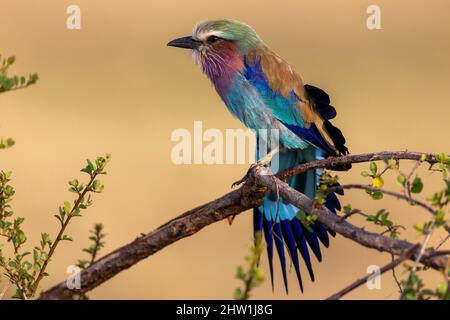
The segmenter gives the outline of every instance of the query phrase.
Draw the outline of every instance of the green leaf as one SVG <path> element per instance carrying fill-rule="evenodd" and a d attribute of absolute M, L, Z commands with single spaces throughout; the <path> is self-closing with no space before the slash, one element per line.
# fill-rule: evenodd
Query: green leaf
<path fill-rule="evenodd" d="M 76 179 L 72 179 L 74 180 L 71 180 L 67 183 L 71 186 L 76 187 L 79 185 L 79 181 Z"/>
<path fill-rule="evenodd" d="M 66 201 L 65 200 L 63 209 L 65 214 L 69 214 L 71 212 L 72 206 L 70 202 Z"/>
<path fill-rule="evenodd" d="M 362 171 L 361 174 L 363 177 L 367 177 L 370 176 L 369 172 L 365 171 Z"/>
<path fill-rule="evenodd" d="M 48 259 L 48 254 L 46 252 L 42 251 L 41 254 L 41 258 L 44 262 L 45 261 Z"/>
<path fill-rule="evenodd" d="M 352 212 L 352 208 L 351 205 L 345 205 L 343 208 L 344 215 L 345 214 L 350 214 Z"/>
<path fill-rule="evenodd" d="M 78 260 L 78 263 L 76 264 L 79 268 L 84 269 L 88 266 L 89 262 L 90 261 L 84 260 Z"/>
<path fill-rule="evenodd" d="M 12 65 L 15 61 L 16 60 L 15 56 L 11 56 L 7 58 L 7 63 L 8 65 Z"/>
<path fill-rule="evenodd" d="M 263 281 L 264 277 L 264 274 L 262 268 L 258 267 L 256 267 L 254 273 L 255 271 L 255 277 L 258 283 Z"/>
<path fill-rule="evenodd" d="M 53 244 L 52 243 L 52 242 L 48 233 L 42 233 L 41 236 L 41 245 L 44 246 L 48 244 L 49 245 Z"/>
<path fill-rule="evenodd" d="M 447 283 L 443 282 L 438 285 L 438 289 L 437 290 L 439 294 L 443 296 L 447 291 Z"/>
<path fill-rule="evenodd" d="M 379 191 L 374 191 L 371 195 L 374 200 L 379 200 L 383 199 L 383 193 Z"/>
<path fill-rule="evenodd" d="M 244 280 L 246 277 L 246 273 L 245 273 L 243 268 L 242 266 L 238 266 L 236 273 L 236 278 L 241 279 L 239 280 Z"/>
<path fill-rule="evenodd" d="M 34 271 L 39 272 L 41 269 L 41 265 L 37 262 L 35 262 L 33 266 Z"/>
<path fill-rule="evenodd" d="M 55 214 L 54 217 L 56 217 L 58 220 L 59 221 L 62 223 L 64 221 L 62 221 L 60 216 Z"/>
<path fill-rule="evenodd" d="M 370 170 L 372 174 L 372 175 L 376 175 L 377 171 L 378 170 L 377 165 L 376 163 L 372 161 L 371 163 L 370 161 Z"/>
<path fill-rule="evenodd" d="M 242 292 L 240 288 L 236 288 L 234 292 L 234 299 L 238 300 L 242 299 Z"/>
<path fill-rule="evenodd" d="M 76 217 L 74 216 L 81 216 L 80 210 L 79 209 L 75 209 L 74 211 L 73 209 L 72 216 Z"/>
<path fill-rule="evenodd" d="M 72 237 L 68 235 L 63 235 L 61 239 L 62 240 L 69 241 L 73 241 Z"/>
<path fill-rule="evenodd" d="M 29 270 L 32 268 L 32 264 L 30 262 L 26 261 L 25 262 L 24 261 L 22 265 L 23 269 L 24 269 L 28 271 Z"/>
<path fill-rule="evenodd" d="M 104 189 L 104 185 L 100 182 L 102 181 L 96 180 L 95 180 L 92 185 L 92 188 L 94 192 L 101 193 Z"/>
<path fill-rule="evenodd" d="M 435 222 L 437 227 L 444 225 L 446 223 L 445 218 L 445 211 L 440 209 L 436 211 Z"/>
<path fill-rule="evenodd" d="M 86 167 L 80 170 L 83 172 L 90 174 L 92 174 L 92 173 L 96 168 L 94 164 L 88 159 L 87 158 L 87 163 L 88 163 Z"/>
<path fill-rule="evenodd" d="M 413 181 L 411 188 L 411 192 L 416 194 L 422 192 L 423 188 L 423 184 L 421 178 L 416 176 L 414 180 Z"/>
<path fill-rule="evenodd" d="M 434 295 L 434 291 L 433 291 L 429 289 L 423 289 L 421 292 L 422 295 L 430 295 L 430 296 Z"/>
<path fill-rule="evenodd" d="M 18 246 L 19 246 L 26 242 L 27 239 L 25 234 L 22 230 L 18 229 L 13 239 L 13 242 Z"/>
<path fill-rule="evenodd" d="M 406 182 L 406 176 L 403 174 L 401 174 L 397 176 L 397 181 L 400 185 L 404 187 Z"/>
<path fill-rule="evenodd" d="M 438 161 L 443 164 L 450 164 L 450 157 L 446 157 L 448 156 L 444 153 L 440 153 L 438 156 Z"/>
<path fill-rule="evenodd" d="M 4 213 L 4 217 L 9 217 L 13 215 L 13 211 L 5 211 Z"/>

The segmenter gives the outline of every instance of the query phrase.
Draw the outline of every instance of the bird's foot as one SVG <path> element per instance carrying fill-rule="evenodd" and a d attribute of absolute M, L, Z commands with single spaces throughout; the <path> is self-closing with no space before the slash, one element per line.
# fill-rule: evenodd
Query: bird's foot
<path fill-rule="evenodd" d="M 271 160 L 276 153 L 279 152 L 279 148 L 275 148 L 267 154 L 262 158 L 251 165 L 244 176 L 240 179 L 232 184 L 231 188 L 237 187 L 246 182 L 252 173 L 256 168 L 260 168 L 265 169 L 266 172 L 269 169 Z"/>
<path fill-rule="evenodd" d="M 247 171 L 245 175 L 240 179 L 232 183 L 231 188 L 237 187 L 246 182 L 250 176 L 250 175 L 252 171 L 257 165 L 257 163 L 253 163 Z"/>

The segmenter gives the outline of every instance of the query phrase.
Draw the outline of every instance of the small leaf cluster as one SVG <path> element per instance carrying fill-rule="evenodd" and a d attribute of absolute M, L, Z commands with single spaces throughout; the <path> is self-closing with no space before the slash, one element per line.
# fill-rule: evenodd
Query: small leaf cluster
<path fill-rule="evenodd" d="M 306 214 L 302 209 L 298 210 L 296 215 L 299 220 L 302 224 L 309 232 L 313 232 L 314 231 L 312 227 L 312 226 L 318 219 L 317 215 L 313 214 Z"/>
<path fill-rule="evenodd" d="M 426 198 L 435 212 L 434 219 L 413 225 L 419 236 L 425 236 L 430 235 L 435 229 L 447 226 L 448 220 L 446 217 L 446 207 L 449 203 L 450 189 L 450 180 L 448 177 L 448 172 L 450 169 L 450 157 L 443 153 L 440 153 L 437 158 L 439 167 L 437 171 L 441 171 L 444 187 L 439 191 L 434 193 Z M 435 299 L 450 300 L 449 285 L 449 268 L 443 271 L 444 281 L 435 289 L 427 289 L 418 274 L 421 268 L 417 267 L 407 267 L 410 273 L 408 280 L 403 282 L 404 287 L 403 298 L 410 300 L 424 300 Z M 423 183 L 416 176 L 410 188 L 410 193 L 418 193 L 422 191 L 423 187 Z"/>
<path fill-rule="evenodd" d="M 403 173 L 399 173 L 398 177 L 397 175 L 397 180 L 398 184 L 405 188 L 406 187 L 408 192 L 411 193 L 418 194 L 422 192 L 424 185 L 421 178 L 419 176 L 415 176 L 415 177 L 412 182 L 413 183 L 408 183 L 406 175 Z"/>
<path fill-rule="evenodd" d="M 100 250 L 104 247 L 105 243 L 103 240 L 106 236 L 103 232 L 104 226 L 100 223 L 94 225 L 93 229 L 89 231 L 92 235 L 88 238 L 94 243 L 87 248 L 85 248 L 81 251 L 88 253 L 91 259 L 87 260 L 78 260 L 76 265 L 82 269 L 86 268 L 90 265 L 95 262 L 97 256 Z"/>
<path fill-rule="evenodd" d="M 9 68 L 16 60 L 14 56 L 11 56 L 7 58 L 3 58 L 0 54 L 0 94 L 8 91 L 13 90 L 21 89 L 27 87 L 36 83 L 38 79 L 38 74 L 30 74 L 27 78 L 23 76 L 9 76 L 8 73 Z M 12 147 L 16 142 L 11 138 L 6 138 L 0 137 L 0 149 L 4 149 Z"/>
<path fill-rule="evenodd" d="M 0 137 L 0 149 L 6 149 L 12 147 L 15 143 L 15 141 L 11 138 L 6 138 Z"/>
<path fill-rule="evenodd" d="M 94 243 L 87 248 L 85 248 L 81 251 L 88 253 L 90 257 L 89 260 L 79 259 L 76 264 L 79 268 L 84 269 L 86 268 L 95 262 L 99 252 L 104 247 L 105 243 L 103 240 L 106 236 L 103 232 L 104 226 L 100 223 L 94 225 L 93 229 L 89 231 L 92 235 L 88 238 Z M 75 295 L 73 300 L 89 300 L 89 295 L 85 294 Z"/>
<path fill-rule="evenodd" d="M 0 55 L 0 94 L 7 91 L 25 88 L 36 83 L 38 79 L 38 74 L 36 73 L 31 74 L 27 77 L 23 76 L 16 76 L 18 75 L 10 76 L 8 74 L 9 66 L 13 65 L 16 60 L 14 56 L 7 57 L 2 59 Z"/>
<path fill-rule="evenodd" d="M 29 285 L 34 279 L 32 274 L 33 270 L 33 264 L 24 258 L 32 253 L 28 252 L 21 252 L 21 249 L 27 240 L 27 237 L 21 226 L 25 220 L 23 217 L 14 217 L 14 213 L 10 204 L 15 193 L 14 187 L 10 184 L 12 173 L 9 171 L 0 171 L 0 236 L 4 237 L 8 243 L 12 243 L 13 257 L 6 257 L 0 247 L 0 265 L 4 270 L 6 276 L 10 282 L 16 285 L 16 292 L 14 297 L 19 298 L 23 298 L 28 293 L 27 289 Z"/>
<path fill-rule="evenodd" d="M 445 207 L 449 204 L 450 200 L 450 180 L 448 176 L 448 172 L 450 168 L 450 157 L 442 153 L 438 157 L 439 172 L 441 172 L 444 184 L 444 187 L 439 191 L 432 194 L 427 197 L 427 199 L 432 207 L 436 210 L 434 219 L 423 223 L 415 224 L 414 228 L 418 233 L 420 235 L 425 235 L 432 231 L 431 230 L 435 228 L 439 228 L 447 225 L 448 221 L 446 215 L 447 213 Z"/>
<path fill-rule="evenodd" d="M 427 199 L 431 204 L 432 206 L 438 208 L 442 208 L 449 204 L 450 200 L 450 179 L 448 173 L 450 170 L 450 157 L 443 153 L 438 155 L 438 164 L 439 168 L 438 171 L 440 171 L 442 175 L 442 179 L 444 183 L 444 188 L 441 190 L 427 197 Z"/>
<path fill-rule="evenodd" d="M 442 176 L 444 180 L 447 180 L 448 178 L 448 173 L 450 170 L 450 156 L 444 153 L 440 153 L 438 156 L 438 166 L 440 171 L 442 172 Z"/>
<path fill-rule="evenodd" d="M 405 300 L 428 300 L 432 299 L 445 300 L 450 300 L 450 294 L 448 278 L 450 275 L 449 271 L 446 271 L 447 274 L 443 276 L 445 280 L 439 284 L 437 288 L 433 289 L 425 288 L 425 284 L 418 274 L 419 273 L 417 269 L 415 271 L 410 265 L 405 267 L 412 272 L 408 282 L 402 281 L 402 284 L 405 286 L 403 291 L 402 296 Z"/>
<path fill-rule="evenodd" d="M 327 195 L 330 193 L 330 188 L 338 186 L 339 177 L 336 175 L 332 175 L 330 171 L 328 170 L 323 170 L 320 176 L 319 181 L 319 186 L 316 191 L 314 199 L 314 206 L 317 208 L 325 204 Z"/>
<path fill-rule="evenodd" d="M 100 180 L 96 179 L 98 175 L 102 175 L 106 174 L 105 168 L 111 159 L 111 155 L 106 155 L 106 157 L 97 157 L 95 161 L 87 160 L 87 165 L 80 171 L 88 174 L 91 180 L 86 184 L 80 183 L 78 179 L 73 179 L 68 182 L 70 192 L 77 194 L 78 196 L 73 202 L 65 201 L 62 206 L 59 207 L 58 214 L 53 216 L 59 221 L 62 226 L 68 221 L 66 220 L 75 217 L 82 217 L 81 211 L 86 209 L 92 205 L 92 198 L 91 193 L 102 193 L 104 189 L 104 185 Z M 72 241 L 72 237 L 64 234 L 61 240 Z"/>
<path fill-rule="evenodd" d="M 262 239 L 262 232 L 255 232 L 255 244 L 251 248 L 251 255 L 246 257 L 246 260 L 249 267 L 246 272 L 242 266 L 238 266 L 236 273 L 236 278 L 243 282 L 244 288 L 236 288 L 234 292 L 234 299 L 239 300 L 246 300 L 250 298 L 250 294 L 253 289 L 261 284 L 264 280 L 264 276 L 262 268 L 258 266 L 262 252 L 263 248 Z"/>
<path fill-rule="evenodd" d="M 399 229 L 403 227 L 402 226 L 395 223 L 391 220 L 389 219 L 389 215 L 390 213 L 384 209 L 380 209 L 375 215 L 368 215 L 367 220 L 368 221 L 372 222 L 378 225 L 386 227 L 388 232 L 389 232 L 391 238 L 396 239 L 398 238 L 399 234 Z"/>
<path fill-rule="evenodd" d="M 372 181 L 371 186 L 382 189 L 384 186 L 384 180 L 382 176 L 383 172 L 378 172 L 378 168 L 377 164 L 373 161 L 371 161 L 369 167 L 369 171 L 362 171 L 361 174 L 364 177 L 371 177 Z M 379 191 L 367 190 L 366 189 L 366 193 L 367 193 L 375 200 L 381 200 L 383 197 L 383 193 Z"/>
<path fill-rule="evenodd" d="M 386 227 L 386 230 L 382 234 L 389 232 L 391 238 L 398 239 L 399 233 L 400 235 L 399 229 L 404 229 L 404 227 L 396 223 L 389 219 L 389 212 L 384 209 L 380 209 L 376 214 L 372 215 L 368 215 L 364 213 L 359 209 L 354 209 L 348 204 L 343 207 L 343 211 L 345 215 L 344 218 L 346 218 L 352 215 L 357 214 L 364 216 L 366 219 L 366 221 L 372 222 L 376 225 Z"/>
<path fill-rule="evenodd" d="M 319 180 L 319 186 L 316 191 L 313 201 L 313 207 L 318 209 L 326 203 L 326 198 L 330 192 L 335 192 L 331 188 L 339 186 L 339 177 L 336 175 L 332 175 L 329 170 L 324 169 L 321 173 Z M 312 226 L 319 218 L 314 214 L 308 214 L 302 210 L 298 210 L 296 214 L 297 217 L 305 228 L 310 232 L 313 232 Z"/>

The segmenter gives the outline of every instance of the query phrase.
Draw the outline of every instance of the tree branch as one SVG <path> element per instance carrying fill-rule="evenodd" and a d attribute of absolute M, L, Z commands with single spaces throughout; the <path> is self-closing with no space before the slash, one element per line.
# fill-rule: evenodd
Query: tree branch
<path fill-rule="evenodd" d="M 336 293 L 327 298 L 326 300 L 336 300 L 341 299 L 345 295 L 350 292 L 354 290 L 363 284 L 367 282 L 368 279 L 374 276 L 374 273 L 371 273 L 366 276 L 357 280 L 348 286 Z M 379 275 L 380 275 L 389 270 L 394 269 L 398 265 L 404 261 L 408 259 L 416 252 L 419 247 L 419 244 L 416 244 L 399 257 L 379 269 Z"/>
<path fill-rule="evenodd" d="M 333 169 L 334 166 L 349 164 L 383 160 L 387 159 L 398 160 L 421 160 L 423 155 L 425 155 L 425 161 L 432 165 L 438 162 L 438 156 L 434 154 L 429 154 L 417 152 L 399 151 L 392 152 L 390 151 L 384 151 L 382 152 L 367 153 L 337 157 L 331 157 L 323 160 L 313 161 L 300 165 L 286 169 L 276 175 L 279 179 L 283 180 L 288 177 L 302 173 L 314 169 L 324 168 Z"/>
<path fill-rule="evenodd" d="M 253 207 L 260 205 L 268 189 L 277 192 L 287 201 L 308 212 L 312 212 L 312 200 L 290 187 L 285 183 L 273 176 L 265 175 L 259 175 L 256 168 L 242 187 L 227 194 L 213 201 L 188 211 L 147 234 L 105 256 L 81 272 L 81 289 L 77 290 L 68 289 L 65 282 L 61 282 L 40 295 L 39 299 L 70 299 L 76 294 L 83 294 L 93 289 L 117 274 L 178 240 L 194 234 L 210 224 L 240 213 Z M 364 246 L 397 255 L 401 255 L 415 245 L 406 241 L 396 240 L 378 234 L 367 232 L 341 219 L 337 216 L 324 208 L 313 212 L 318 216 L 321 223 L 348 238 L 359 243 Z M 286 170 L 278 174 L 277 177 L 284 179 L 293 175 L 319 168 L 328 168 L 340 164 L 344 164 L 389 159 L 400 159 L 417 160 L 421 159 L 423 153 L 413 152 L 381 152 L 331 158 L 307 163 Z M 446 256 L 431 256 L 436 251 L 428 249 L 421 258 L 419 262 L 436 269 L 444 268 L 448 260 Z M 433 164 L 438 162 L 436 155 L 428 154 L 425 158 L 426 162 Z M 413 254 L 412 258 L 416 258 Z"/>
<path fill-rule="evenodd" d="M 333 192 L 340 189 L 357 189 L 378 192 L 394 197 L 398 199 L 401 199 L 418 206 L 424 209 L 434 216 L 436 216 L 436 211 L 431 207 L 425 203 L 411 197 L 411 195 L 407 195 L 392 191 L 381 188 L 371 186 L 367 185 L 355 184 L 345 184 L 347 185 L 342 185 L 334 187 L 329 188 L 328 192 Z M 444 228 L 450 235 L 450 228 L 448 224 L 444 224 Z"/>
<path fill-rule="evenodd" d="M 210 224 L 222 220 L 229 216 L 237 214 L 260 204 L 263 196 L 263 194 L 258 198 L 252 199 L 247 203 L 243 202 L 243 195 L 245 187 L 240 189 L 233 191 L 218 199 L 188 211 L 153 231 L 114 251 L 100 259 L 81 272 L 81 290 L 72 290 L 68 289 L 65 282 L 62 282 L 40 295 L 39 299 L 70 299 L 76 294 L 83 294 L 93 289 L 117 274 L 171 244 L 176 241 L 194 234 Z"/>
<path fill-rule="evenodd" d="M 284 182 L 273 176 L 263 175 L 258 175 L 257 179 L 262 185 L 266 185 L 270 190 L 274 192 L 278 191 L 281 197 L 288 202 L 310 214 L 316 215 L 318 219 L 325 227 L 329 228 L 346 237 L 368 248 L 376 249 L 382 252 L 387 252 L 396 255 L 401 255 L 414 245 L 407 241 L 394 239 L 375 233 L 368 232 L 349 223 L 327 209 L 326 207 L 318 208 L 313 207 L 313 201 L 301 193 L 291 188 Z M 437 270 L 444 268 L 448 260 L 446 257 L 431 256 L 436 251 L 432 249 L 427 249 L 420 260 L 421 263 Z M 412 259 L 416 259 L 417 255 L 413 253 Z"/>

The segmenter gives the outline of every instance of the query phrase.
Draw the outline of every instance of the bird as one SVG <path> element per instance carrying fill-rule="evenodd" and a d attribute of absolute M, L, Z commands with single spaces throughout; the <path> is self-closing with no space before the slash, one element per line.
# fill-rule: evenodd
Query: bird
<path fill-rule="evenodd" d="M 336 117 L 336 110 L 331 104 L 329 95 L 323 90 L 310 84 L 306 84 L 294 68 L 273 51 L 261 38 L 252 27 L 243 22 L 230 19 L 204 20 L 195 26 L 191 35 L 172 40 L 166 45 L 191 50 L 193 58 L 210 81 L 232 115 L 237 118 L 248 128 L 256 133 L 256 150 L 264 143 L 270 145 L 270 139 L 257 133 L 266 130 L 277 130 L 279 147 L 275 150 L 267 149 L 267 154 L 278 153 L 278 172 L 293 166 L 320 159 L 348 154 L 348 149 L 345 145 L 346 141 L 340 129 L 334 126 L 330 120 Z M 335 237 L 335 232 L 327 228 L 316 220 L 308 226 L 302 219 L 307 213 L 278 197 L 273 192 L 266 195 L 261 205 L 253 209 L 253 235 L 264 233 L 271 278 L 272 291 L 274 287 L 274 265 L 273 260 L 275 249 L 278 254 L 282 272 L 284 287 L 288 294 L 287 267 L 286 259 L 289 255 L 294 267 L 300 290 L 304 292 L 299 260 L 299 253 L 304 262 L 311 281 L 315 281 L 310 250 L 318 261 L 322 261 L 320 241 L 325 248 L 329 246 L 329 235 Z M 287 179 L 288 185 L 311 198 L 315 197 L 320 181 L 321 170 L 312 170 Z M 334 214 L 341 210 L 341 205 L 335 193 L 328 193 L 323 204 Z M 332 168 L 336 170 L 349 170 L 349 165 Z M 257 152 L 257 161 L 265 158 Z M 342 191 L 335 192 L 343 195 Z"/>

